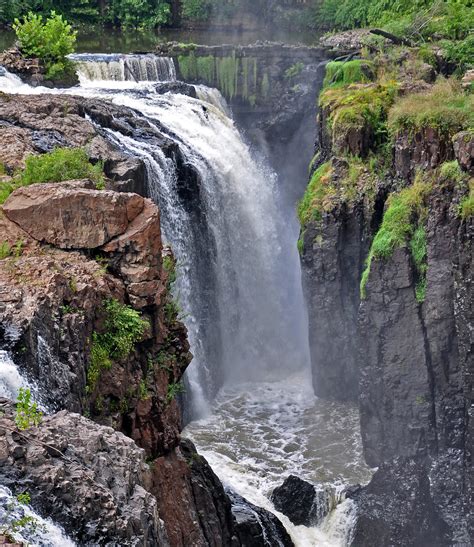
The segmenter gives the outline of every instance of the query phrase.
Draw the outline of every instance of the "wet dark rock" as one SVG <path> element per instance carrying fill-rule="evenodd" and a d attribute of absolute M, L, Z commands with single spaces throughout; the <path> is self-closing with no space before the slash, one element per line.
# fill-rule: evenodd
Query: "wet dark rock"
<path fill-rule="evenodd" d="M 336 499 L 335 492 L 329 488 L 319 487 L 297 477 L 298 476 L 291 475 L 285 479 L 282 485 L 276 488 L 272 493 L 271 500 L 277 510 L 287 516 L 294 525 L 315 526 L 319 524 L 322 520 L 336 506 Z"/>
<path fill-rule="evenodd" d="M 156 91 L 161 94 L 167 93 L 180 94 L 186 95 L 197 99 L 197 94 L 195 86 L 191 85 L 185 83 L 180 81 L 174 82 L 167 82 L 159 83 L 155 88 Z"/>
<path fill-rule="evenodd" d="M 474 175 L 474 131 L 464 131 L 455 135 L 453 139 L 454 152 L 457 160 L 462 169 Z"/>
<path fill-rule="evenodd" d="M 252 504 L 231 490 L 227 490 L 227 494 L 230 499 L 232 510 L 233 526 L 234 536 L 232 542 L 232 547 L 293 547 L 293 543 L 289 535 L 277 517 L 268 511 Z"/>

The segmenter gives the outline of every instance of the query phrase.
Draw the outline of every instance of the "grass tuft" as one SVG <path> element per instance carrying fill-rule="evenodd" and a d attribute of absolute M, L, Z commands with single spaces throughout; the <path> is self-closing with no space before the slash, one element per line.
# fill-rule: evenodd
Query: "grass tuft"
<path fill-rule="evenodd" d="M 335 61 L 329 62 L 326 66 L 326 73 L 323 85 L 324 88 L 331 87 L 344 86 L 355 83 L 367 83 L 374 80 L 375 76 L 374 68 L 372 62 L 364 60 L 354 60 L 350 61 Z"/>

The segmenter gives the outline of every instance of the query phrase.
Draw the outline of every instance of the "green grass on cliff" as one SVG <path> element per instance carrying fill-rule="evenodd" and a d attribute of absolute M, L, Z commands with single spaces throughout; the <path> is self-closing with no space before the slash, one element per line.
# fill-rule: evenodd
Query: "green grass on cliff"
<path fill-rule="evenodd" d="M 127 357 L 132 351 L 135 345 L 142 337 L 149 323 L 141 317 L 139 312 L 127 305 L 121 303 L 114 299 L 107 299 L 103 305 L 103 312 L 106 317 L 103 332 L 94 331 L 90 348 L 90 362 L 87 374 L 87 390 L 89 394 L 95 389 L 102 370 L 111 368 L 113 362 Z"/>
<path fill-rule="evenodd" d="M 385 124 L 388 110 L 393 103 L 397 92 L 397 85 L 391 82 L 386 84 L 355 84 L 342 87 L 329 87 L 321 94 L 320 101 L 321 106 L 330 110 L 328 122 L 333 138 L 352 129 L 359 130 L 365 128 L 372 132 L 376 144 L 384 140 L 386 131 Z"/>
<path fill-rule="evenodd" d="M 302 200 L 299 202 L 297 211 L 299 220 L 302 227 L 312 220 L 320 220 L 324 207 L 325 199 L 330 189 L 331 183 L 332 167 L 330 163 L 324 163 L 314 172 L 308 185 Z"/>
<path fill-rule="evenodd" d="M 431 184 L 424 181 L 421 177 L 417 177 L 413 185 L 402 190 L 396 194 L 392 194 L 388 199 L 388 206 L 385 212 L 381 226 L 374 238 L 366 262 L 366 267 L 362 275 L 360 286 L 360 295 L 363 300 L 366 296 L 366 287 L 369 277 L 373 259 L 386 259 L 390 257 L 395 249 L 408 244 L 410 247 L 415 266 L 418 272 L 420 280 L 423 280 L 426 272 L 426 238 L 424 228 L 424 224 L 426 213 L 425 201 L 431 190 Z M 423 290 L 420 289 L 418 299 L 424 297 Z"/>
<path fill-rule="evenodd" d="M 77 179 L 89 179 L 95 183 L 97 188 L 103 188 L 104 184 L 103 163 L 99 162 L 94 165 L 89 161 L 86 151 L 82 148 L 57 148 L 51 152 L 40 155 L 29 155 L 25 161 L 25 169 L 17 172 L 10 181 L 0 181 L 0 204 L 3 204 L 11 193 L 19 187 L 37 183 L 59 182 Z"/>
<path fill-rule="evenodd" d="M 441 133 L 451 135 L 466 128 L 474 126 L 474 94 L 465 93 L 460 87 L 459 83 L 454 80 L 445 80 L 441 79 L 428 91 L 420 93 L 411 94 L 396 101 L 389 113 L 388 124 L 390 131 L 394 134 L 404 130 L 415 132 L 428 128 L 437 130 Z"/>
<path fill-rule="evenodd" d="M 335 61 L 329 62 L 326 66 L 326 72 L 323 84 L 324 88 L 338 86 L 345 86 L 354 83 L 367 83 L 374 80 L 375 74 L 373 64 L 371 61 L 363 60 L 352 60 L 347 62 L 339 61 Z"/>
<path fill-rule="evenodd" d="M 471 178 L 469 182 L 469 194 L 461 201 L 460 208 L 460 214 L 461 218 L 466 219 L 472 217 L 474 214 L 474 178 Z"/>

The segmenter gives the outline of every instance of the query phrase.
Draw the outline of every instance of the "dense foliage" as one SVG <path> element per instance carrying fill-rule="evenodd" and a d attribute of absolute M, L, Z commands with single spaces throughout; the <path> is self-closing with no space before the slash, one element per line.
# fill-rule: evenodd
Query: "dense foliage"
<path fill-rule="evenodd" d="M 164 0 L 27 0 L 0 0 L 0 22 L 7 23 L 12 23 L 15 18 L 19 18 L 31 11 L 38 15 L 48 15 L 52 9 L 61 14 L 67 19 L 77 24 L 110 24 L 120 26 L 139 28 L 151 28 L 168 22 L 170 13 L 170 1 Z"/>
<path fill-rule="evenodd" d="M 13 26 L 20 44 L 20 48 L 25 56 L 39 58 L 44 64 L 47 70 L 46 77 L 54 80 L 72 71 L 72 66 L 66 55 L 73 53 L 76 41 L 76 33 L 62 16 L 53 11 L 45 21 L 41 15 L 30 12 L 21 20 L 16 18 Z"/>

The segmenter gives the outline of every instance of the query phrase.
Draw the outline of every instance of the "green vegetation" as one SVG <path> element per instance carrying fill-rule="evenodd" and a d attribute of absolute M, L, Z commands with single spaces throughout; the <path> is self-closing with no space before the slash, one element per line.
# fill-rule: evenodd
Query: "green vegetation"
<path fill-rule="evenodd" d="M 329 62 L 326 66 L 326 73 L 323 85 L 324 88 L 338 86 L 346 86 L 353 83 L 367 83 L 374 80 L 375 74 L 373 64 L 371 61 L 363 60 L 353 60 L 345 62 L 337 61 Z"/>
<path fill-rule="evenodd" d="M 37 426 L 41 423 L 43 414 L 38 409 L 36 402 L 32 402 L 30 389 L 26 388 L 20 388 L 16 403 L 15 422 L 19 430 L 24 430 L 34 426 Z"/>
<path fill-rule="evenodd" d="M 329 162 L 321 165 L 313 174 L 302 199 L 299 203 L 297 211 L 301 227 L 304 227 L 309 221 L 313 220 L 317 221 L 321 219 L 323 208 L 324 210 L 324 201 L 331 183 L 332 167 Z"/>
<path fill-rule="evenodd" d="M 90 363 L 87 375 L 87 392 L 92 392 L 96 386 L 102 370 L 111 368 L 113 362 L 127 357 L 131 352 L 136 344 L 142 337 L 148 325 L 148 321 L 142 319 L 138 311 L 114 299 L 107 299 L 103 305 L 103 311 L 106 317 L 105 319 L 104 332 L 93 332 L 90 349 Z"/>
<path fill-rule="evenodd" d="M 460 215 L 462 219 L 466 219 L 472 217 L 474 214 L 474 180 L 472 177 L 469 182 L 469 192 L 467 196 L 461 201 L 460 208 Z"/>
<path fill-rule="evenodd" d="M 14 245 L 10 245 L 8 241 L 4 241 L 0 243 L 0 260 L 11 257 L 19 258 L 23 251 L 24 242 L 22 240 L 18 240 Z"/>
<path fill-rule="evenodd" d="M 24 491 L 26 492 L 21 493 L 16 496 L 17 501 L 21 504 L 24 505 L 28 505 L 31 501 L 31 497 L 29 493 L 30 492 Z"/>
<path fill-rule="evenodd" d="M 474 126 L 474 94 L 468 94 L 463 92 L 454 80 L 439 80 L 431 89 L 423 93 L 411 94 L 403 98 L 399 98 L 389 112 L 388 122 L 389 130 L 393 133 L 403 130 L 414 132 L 427 128 L 433 128 L 444 134 L 451 135 L 463 129 Z"/>
<path fill-rule="evenodd" d="M 431 185 L 418 176 L 413 185 L 402 190 L 398 193 L 390 195 L 387 201 L 388 206 L 385 212 L 382 223 L 372 243 L 369 254 L 366 260 L 366 267 L 362 275 L 360 286 L 360 295 L 363 300 L 366 296 L 366 285 L 368 280 L 373 259 L 386 259 L 390 257 L 395 249 L 409 243 L 415 265 L 422 281 L 427 270 L 424 264 L 426 257 L 426 239 L 424 225 L 426 214 L 425 200 L 431 190 Z M 420 289 L 420 297 L 425 293 Z"/>
<path fill-rule="evenodd" d="M 167 390 L 166 399 L 166 404 L 170 404 L 175 398 L 178 394 L 183 393 L 185 390 L 183 384 L 180 382 L 169 383 Z"/>
<path fill-rule="evenodd" d="M 304 64 L 301 62 L 297 62 L 292 65 L 284 72 L 284 76 L 286 79 L 290 79 L 294 78 L 300 74 L 304 68 Z"/>
<path fill-rule="evenodd" d="M 50 15 L 46 20 L 39 14 L 30 11 L 22 20 L 16 19 L 13 25 L 22 52 L 25 56 L 39 58 L 44 64 L 46 68 L 46 77 L 53 80 L 69 75 L 74 72 L 73 66 L 66 56 L 74 51 L 76 39 L 76 33 L 63 17 L 52 11 Z"/>
<path fill-rule="evenodd" d="M 386 139 L 386 122 L 388 110 L 395 99 L 397 88 L 395 83 L 369 85 L 354 84 L 344 87 L 330 87 L 323 91 L 320 98 L 320 106 L 329 108 L 331 112 L 328 121 L 331 132 L 335 141 L 351 129 L 364 129 L 374 136 L 374 147 L 380 144 Z"/>
<path fill-rule="evenodd" d="M 171 10 L 169 1 L 163 0 L 25 0 L 2 0 L 0 4 L 0 23 L 9 23 L 31 11 L 36 14 L 46 16 L 50 14 L 51 10 L 55 10 L 74 23 L 80 25 L 103 24 L 141 29 L 152 28 L 169 22 Z"/>
<path fill-rule="evenodd" d="M 95 182 L 97 188 L 104 187 L 103 163 L 99 162 L 94 165 L 90 163 L 85 150 L 82 148 L 57 148 L 51 152 L 40 155 L 31 155 L 26 158 L 25 163 L 25 169 L 15 174 L 11 181 L 7 182 L 0 182 L 0 204 L 4 203 L 8 197 L 16 188 L 36 183 L 60 182 L 70 180 L 87 178 Z"/>

